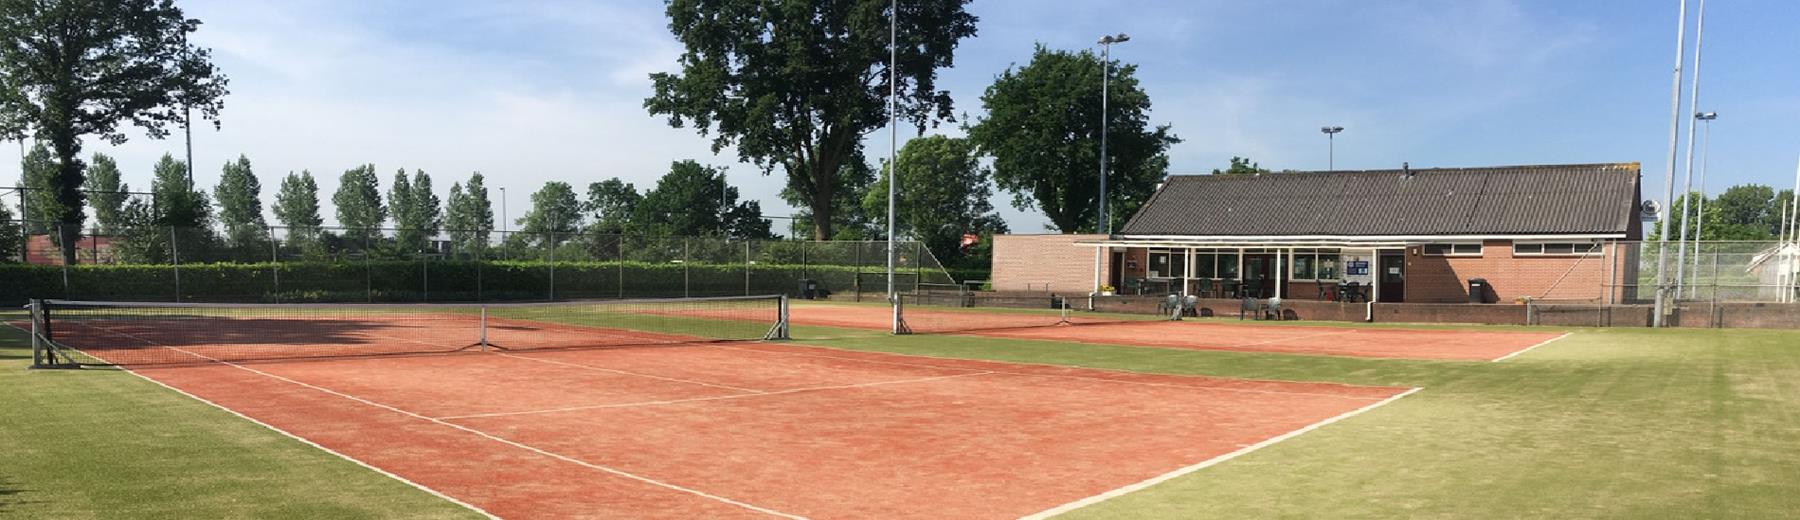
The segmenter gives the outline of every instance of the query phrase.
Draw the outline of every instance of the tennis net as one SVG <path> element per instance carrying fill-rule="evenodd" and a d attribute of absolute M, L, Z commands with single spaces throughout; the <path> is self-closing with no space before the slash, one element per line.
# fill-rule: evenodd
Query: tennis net
<path fill-rule="evenodd" d="M 784 296 L 732 297 L 486 304 L 196 304 L 38 300 L 30 305 L 35 366 L 119 365 L 123 366 L 433 354 L 475 351 L 521 351 L 675 345 L 720 341 L 783 339 L 787 338 L 787 302 Z"/>
<path fill-rule="evenodd" d="M 897 334 L 967 333 L 1047 327 L 1136 322 L 1167 318 L 1163 316 L 1089 312 L 1073 310 L 1080 302 L 1059 296 L 986 294 L 972 291 L 942 291 L 900 295 L 894 306 L 899 316 Z"/>

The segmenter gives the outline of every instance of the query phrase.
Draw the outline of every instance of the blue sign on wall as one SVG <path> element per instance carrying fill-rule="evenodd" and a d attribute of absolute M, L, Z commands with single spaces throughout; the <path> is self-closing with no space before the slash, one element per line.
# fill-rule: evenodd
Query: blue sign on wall
<path fill-rule="evenodd" d="M 1358 276 L 1367 276 L 1369 273 L 1370 262 L 1365 260 L 1351 260 L 1346 263 L 1346 274 Z"/>

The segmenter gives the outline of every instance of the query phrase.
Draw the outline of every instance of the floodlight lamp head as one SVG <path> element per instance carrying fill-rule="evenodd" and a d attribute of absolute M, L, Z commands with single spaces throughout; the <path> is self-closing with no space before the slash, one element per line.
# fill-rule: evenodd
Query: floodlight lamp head
<path fill-rule="evenodd" d="M 1321 128 L 1321 132 L 1328 134 L 1333 134 L 1338 133 L 1344 130 L 1344 128 L 1340 126 L 1326 126 Z"/>
<path fill-rule="evenodd" d="M 1695 117 L 1696 119 L 1704 121 L 1710 121 L 1716 119 L 1717 115 L 1716 112 L 1696 112 Z"/>

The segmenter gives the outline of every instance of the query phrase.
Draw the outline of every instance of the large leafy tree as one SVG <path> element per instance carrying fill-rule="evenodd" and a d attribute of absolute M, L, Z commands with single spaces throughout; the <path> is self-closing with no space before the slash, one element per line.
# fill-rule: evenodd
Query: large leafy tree
<path fill-rule="evenodd" d="M 345 228 L 344 236 L 350 243 L 360 245 L 368 244 L 379 237 L 379 228 L 386 219 L 388 209 L 382 201 L 377 174 L 371 163 L 345 171 L 341 176 L 339 187 L 332 198 L 339 224 Z"/>
<path fill-rule="evenodd" d="M 94 153 L 83 186 L 88 193 L 89 201 L 94 211 L 96 227 L 101 235 L 109 235 L 117 233 L 124 224 L 124 214 L 125 204 L 129 197 L 129 186 L 121 181 L 121 173 L 114 159 L 103 154 Z"/>
<path fill-rule="evenodd" d="M 970 128 L 969 138 L 994 159 L 994 177 L 999 187 L 1014 194 L 1013 205 L 1022 210 L 1038 207 L 1056 229 L 1067 233 L 1096 231 L 1099 196 L 1099 160 L 1103 61 L 1091 51 L 1073 52 L 1047 49 L 1039 44 L 1030 63 L 1022 67 L 1009 67 L 985 90 L 982 100 L 988 115 Z M 1180 141 L 1166 125 L 1152 127 L 1147 120 L 1152 103 L 1135 76 L 1136 66 L 1114 64 L 1108 95 L 1107 209 L 1114 224 L 1125 221 L 1150 196 L 1158 182 L 1167 174 L 1167 149 Z"/>
<path fill-rule="evenodd" d="M 561 243 L 579 232 L 583 224 L 582 205 L 571 186 L 566 182 L 551 181 L 530 196 L 532 207 L 526 214 L 515 222 L 521 226 L 520 233 L 511 239 L 515 245 L 522 243 L 553 246 Z"/>
<path fill-rule="evenodd" d="M 877 216 L 866 211 L 863 203 L 875 180 L 876 174 L 860 151 L 840 167 L 833 197 L 832 223 L 833 235 L 827 238 L 831 240 L 870 240 L 884 237 L 876 222 Z M 808 207 L 806 194 L 795 191 L 791 186 L 784 189 L 780 195 L 790 205 L 799 208 L 794 220 L 790 222 L 790 233 L 795 237 L 811 235 L 812 221 L 812 212 Z M 885 206 L 878 214 L 885 216 Z"/>
<path fill-rule="evenodd" d="M 216 240 L 212 227 L 214 219 L 211 203 L 205 193 L 194 188 L 188 181 L 187 164 L 165 153 L 154 166 L 152 188 L 154 200 L 155 217 L 153 221 L 158 228 L 164 228 L 172 234 L 177 248 L 171 252 L 172 258 L 183 261 L 208 259 Z"/>
<path fill-rule="evenodd" d="M 738 189 L 728 185 L 723 170 L 705 166 L 691 160 L 674 162 L 668 173 L 658 180 L 656 187 L 645 194 L 632 220 L 634 226 L 645 234 L 664 235 L 704 235 L 756 239 L 772 237 L 769 221 L 761 218 L 760 204 L 755 201 L 740 202 Z"/>
<path fill-rule="evenodd" d="M 397 227 L 396 240 L 402 251 L 414 251 L 423 247 L 424 240 L 435 237 L 441 226 L 440 199 L 434 194 L 430 177 L 423 170 L 416 170 L 410 181 L 402 168 L 396 174 L 388 194 L 388 205 Z"/>
<path fill-rule="evenodd" d="M 79 158 L 83 136 L 94 136 L 116 145 L 128 140 L 120 124 L 131 123 L 152 138 L 166 137 L 171 124 L 185 122 L 190 109 L 216 124 L 227 80 L 210 62 L 210 51 L 188 42 L 201 23 L 187 17 L 169 0 L 11 0 L 0 2 L 0 133 L 10 137 L 30 135 L 50 144 L 58 167 L 54 185 L 62 225 L 64 261 L 75 262 L 74 237 L 84 221 L 84 164 Z"/>
<path fill-rule="evenodd" d="M 453 245 L 460 251 L 479 251 L 485 249 L 488 243 L 490 234 L 494 227 L 494 215 L 482 174 L 475 171 L 465 185 L 460 183 L 453 183 L 447 202 L 447 214 L 445 223 Z"/>
<path fill-rule="evenodd" d="M 277 192 L 274 214 L 279 222 L 287 228 L 289 243 L 307 250 L 317 247 L 319 243 L 320 231 L 323 221 L 320 211 L 319 196 L 319 187 L 310 171 L 303 171 L 299 174 L 289 173 L 282 181 Z"/>
<path fill-rule="evenodd" d="M 987 235 L 1006 232 L 1006 226 L 989 201 L 994 190 L 987 169 L 982 166 L 976 150 L 968 140 L 935 135 L 911 140 L 898 152 L 894 178 L 898 179 L 896 210 L 896 232 L 917 237 L 942 263 L 960 262 L 965 254 L 960 242 L 964 234 Z M 864 201 L 865 212 L 885 221 L 887 178 L 875 182 Z"/>
<path fill-rule="evenodd" d="M 779 167 L 786 173 L 786 187 L 804 198 L 813 220 L 812 237 L 826 240 L 833 235 L 840 169 L 856 154 L 865 135 L 888 121 L 890 1 L 884 0 L 806 1 L 796 0 L 668 0 L 666 11 L 673 36 L 684 46 L 678 72 L 651 74 L 655 92 L 644 103 L 650 113 L 667 116 L 674 127 L 692 125 L 712 137 L 715 152 L 734 145 L 741 159 L 760 165 L 768 173 Z M 953 53 L 960 40 L 975 35 L 977 18 L 964 10 L 968 0 L 920 0 L 900 3 L 896 67 L 899 117 L 921 128 L 952 118 L 952 103 L 948 92 L 936 89 L 937 69 L 953 66 Z"/>
<path fill-rule="evenodd" d="M 254 251 L 260 251 L 266 255 L 269 237 L 261 199 L 261 185 L 247 156 L 241 155 L 236 160 L 224 163 L 219 184 L 215 187 L 214 195 L 219 211 L 218 218 L 223 228 L 226 245 L 241 255 Z"/>
<path fill-rule="evenodd" d="M 595 233 L 606 234 L 624 234 L 630 227 L 632 217 L 643 197 L 631 183 L 627 183 L 616 177 L 604 181 L 591 183 L 588 187 L 588 198 L 584 207 L 592 221 L 589 230 Z"/>
<path fill-rule="evenodd" d="M 23 243 L 22 230 L 7 204 L 0 203 L 0 262 L 11 262 L 22 259 L 20 254 Z"/>
<path fill-rule="evenodd" d="M 1266 173 L 1271 170 L 1260 167 L 1258 163 L 1252 162 L 1249 158 L 1233 156 L 1230 160 L 1228 168 L 1223 170 L 1217 169 L 1212 170 L 1212 174 L 1216 175 L 1227 174 L 1249 174 Z"/>

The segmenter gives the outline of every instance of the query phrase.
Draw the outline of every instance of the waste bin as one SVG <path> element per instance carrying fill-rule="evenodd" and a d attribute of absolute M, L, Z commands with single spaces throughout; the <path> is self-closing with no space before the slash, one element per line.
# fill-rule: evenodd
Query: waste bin
<path fill-rule="evenodd" d="M 812 279 L 801 279 L 799 282 L 799 297 L 808 300 L 816 299 L 818 295 L 818 284 L 816 280 Z"/>
<path fill-rule="evenodd" d="M 1469 303 L 1493 303 L 1487 298 L 1488 294 L 1492 292 L 1487 280 L 1483 278 L 1472 278 L 1468 280 L 1468 289 Z"/>

